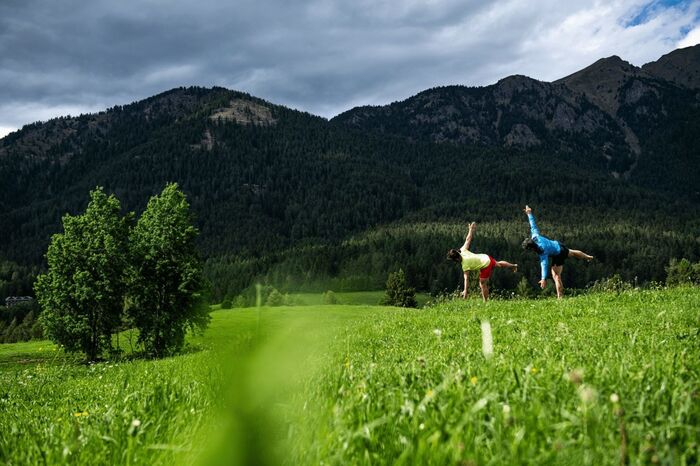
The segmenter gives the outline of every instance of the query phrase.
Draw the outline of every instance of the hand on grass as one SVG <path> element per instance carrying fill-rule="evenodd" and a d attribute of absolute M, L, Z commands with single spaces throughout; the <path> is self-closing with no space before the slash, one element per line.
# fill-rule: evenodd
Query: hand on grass
<path fill-rule="evenodd" d="M 545 281 L 544 279 L 539 281 L 539 286 L 540 284 L 541 289 L 545 289 L 546 287 L 546 279 Z"/>
<path fill-rule="evenodd" d="M 469 230 L 472 231 L 476 229 L 476 224 L 475 222 L 471 222 L 469 225 Z"/>
<path fill-rule="evenodd" d="M 527 204 L 524 209 L 524 211 L 526 214 L 530 214 L 532 211 L 532 210 Z"/>

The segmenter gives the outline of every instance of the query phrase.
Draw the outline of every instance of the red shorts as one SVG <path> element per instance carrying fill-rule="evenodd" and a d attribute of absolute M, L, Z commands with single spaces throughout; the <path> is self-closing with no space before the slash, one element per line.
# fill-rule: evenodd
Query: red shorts
<path fill-rule="evenodd" d="M 479 278 L 482 279 L 489 279 L 496 265 L 496 261 L 490 256 L 489 255 L 490 262 L 488 266 L 480 270 Z"/>

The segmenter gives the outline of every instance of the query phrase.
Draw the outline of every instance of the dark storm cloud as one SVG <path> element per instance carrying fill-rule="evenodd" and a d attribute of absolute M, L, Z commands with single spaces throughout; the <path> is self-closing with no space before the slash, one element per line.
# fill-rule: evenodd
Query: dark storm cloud
<path fill-rule="evenodd" d="M 618 54 L 639 65 L 671 50 L 696 23 L 697 4 L 689 3 L 654 10 L 656 16 L 640 25 L 630 21 L 650 2 L 627 0 L 600 5 L 592 0 L 575 3 L 547 0 L 537 3 L 518 1 L 491 2 L 446 0 L 402 1 L 389 0 L 241 1 L 94 1 L 4 0 L 0 4 L 0 133 L 27 123 L 63 114 L 99 110 L 111 105 L 127 103 L 180 85 L 216 85 L 246 91 L 274 102 L 329 116 L 358 104 L 383 104 L 437 85 L 452 84 L 485 85 L 512 73 L 527 74 L 540 79 L 556 79 L 603 56 Z"/>

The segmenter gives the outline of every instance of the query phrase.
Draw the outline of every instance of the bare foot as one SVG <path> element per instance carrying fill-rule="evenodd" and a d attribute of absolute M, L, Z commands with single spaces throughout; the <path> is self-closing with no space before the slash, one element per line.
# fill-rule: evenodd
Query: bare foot
<path fill-rule="evenodd" d="M 586 259 L 589 263 L 590 262 L 594 259 L 594 256 L 587 255 Z"/>
<path fill-rule="evenodd" d="M 519 265 L 515 264 L 511 267 L 511 270 L 513 273 L 517 272 L 518 266 Z"/>

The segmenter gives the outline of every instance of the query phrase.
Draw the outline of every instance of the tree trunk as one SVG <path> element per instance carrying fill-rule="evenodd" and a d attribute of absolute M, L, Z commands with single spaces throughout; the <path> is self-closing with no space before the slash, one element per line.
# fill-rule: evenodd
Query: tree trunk
<path fill-rule="evenodd" d="M 90 361 L 95 361 L 97 354 L 97 339 L 98 337 L 97 320 L 93 312 L 91 322 L 91 327 L 92 333 L 89 358 Z"/>

